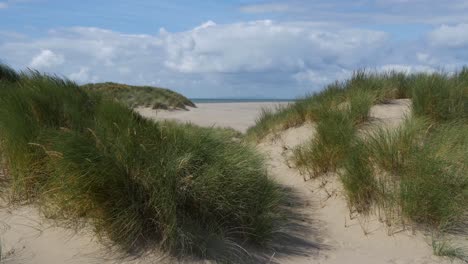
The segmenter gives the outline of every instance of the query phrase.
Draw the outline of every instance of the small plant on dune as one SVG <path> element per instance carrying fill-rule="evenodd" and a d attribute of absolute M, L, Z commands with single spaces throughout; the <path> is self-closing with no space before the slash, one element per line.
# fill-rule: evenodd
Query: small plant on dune
<path fill-rule="evenodd" d="M 412 91 L 413 111 L 416 116 L 425 116 L 437 122 L 450 120 L 457 118 L 468 118 L 468 81 L 463 70 L 459 73 L 457 73 L 452 76 L 448 76 L 447 74 L 436 73 L 431 75 L 418 75 L 412 83 Z"/>
<path fill-rule="evenodd" d="M 299 168 L 313 177 L 329 172 L 334 172 L 342 163 L 351 144 L 351 142 L 355 135 L 356 130 L 354 126 L 353 121 L 350 117 L 347 111 L 328 109 L 323 109 L 320 115 L 320 120 L 317 124 L 315 137 L 310 141 L 299 147 L 295 150 L 295 158 L 296 164 Z"/>
<path fill-rule="evenodd" d="M 274 109 L 267 108 L 262 110 L 255 121 L 256 125 L 251 127 L 247 131 L 247 138 L 258 142 L 268 134 L 283 130 L 300 125 L 307 121 L 316 118 L 313 116 L 316 112 L 314 109 L 320 105 L 313 103 L 308 103 L 307 98 L 295 100 L 295 103 L 291 103 L 285 106 L 278 106 Z"/>
<path fill-rule="evenodd" d="M 363 140 L 357 139 L 349 150 L 344 166 L 344 169 L 340 176 L 342 182 L 347 195 L 350 206 L 354 208 L 359 212 L 365 213 L 368 212 L 373 203 L 377 198 L 378 194 L 377 183 L 373 173 L 373 169 L 369 161 L 369 156 L 365 149 Z"/>
<path fill-rule="evenodd" d="M 350 93 L 348 101 L 349 103 L 349 117 L 353 120 L 355 124 L 360 124 L 368 121 L 369 117 L 370 110 L 375 101 L 375 97 L 372 92 L 364 90 L 357 90 Z"/>
<path fill-rule="evenodd" d="M 276 115 L 272 109 L 266 108 L 262 108 L 260 113 L 256 120 L 257 125 L 248 129 L 247 134 L 249 138 L 254 139 L 257 141 L 262 138 L 266 136 L 268 134 L 274 132 L 274 125 L 271 124 L 278 122 L 276 120 L 283 117 Z M 277 110 L 278 110 L 282 109 L 278 107 Z"/>
<path fill-rule="evenodd" d="M 439 256 L 449 257 L 449 258 L 453 259 L 457 258 L 463 260 L 464 262 L 468 262 L 468 258 L 467 249 L 459 246 L 453 245 L 449 241 L 436 239 L 437 238 L 433 238 L 432 242 L 432 246 L 434 254 L 434 255 Z"/>
<path fill-rule="evenodd" d="M 354 90 L 353 92 L 337 100 L 331 100 L 332 97 L 325 97 L 328 99 L 322 99 L 322 104 L 316 113 L 318 119 L 315 136 L 310 142 L 298 147 L 295 151 L 295 155 L 296 165 L 303 171 L 314 177 L 321 174 L 335 171 L 342 166 L 346 156 L 351 147 L 353 141 L 356 136 L 356 126 L 369 119 L 370 108 L 374 100 L 373 96 L 370 92 L 358 90 Z M 337 96 L 339 93 L 333 92 Z"/>
<path fill-rule="evenodd" d="M 157 245 L 169 252 L 213 257 L 213 247 L 243 246 L 247 243 L 265 246 L 275 231 L 280 217 L 278 206 L 281 197 L 278 187 L 267 177 L 263 159 L 253 147 L 232 139 L 234 135 L 231 131 L 205 128 L 168 122 L 154 122 L 147 120 L 121 104 L 87 92 L 72 82 L 34 72 L 21 73 L 21 79 L 15 83 L 0 81 L 0 145 L 17 200 L 26 200 L 39 203 L 43 213 L 72 225 L 78 225 L 83 218 L 92 221 L 98 234 L 104 235 L 126 250 L 137 251 Z"/>
<path fill-rule="evenodd" d="M 406 118 L 402 125 L 394 129 L 379 127 L 366 134 L 366 139 L 365 146 L 371 157 L 371 162 L 377 165 L 382 169 L 394 175 L 398 175 L 401 171 L 409 155 L 415 151 L 419 141 L 429 127 L 428 121 L 423 118 Z"/>
<path fill-rule="evenodd" d="M 408 163 L 404 166 L 401 178 L 401 195 L 403 212 L 414 221 L 422 223 L 426 223 L 443 228 L 450 228 L 450 225 L 464 221 L 463 218 L 468 210 L 468 177 L 466 174 L 468 161 L 467 157 L 468 151 L 468 126 L 464 124 L 451 123 L 442 125 L 434 129 L 424 140 L 422 144 L 408 159 Z"/>
<path fill-rule="evenodd" d="M 382 180 L 379 186 L 379 193 L 388 194 L 385 200 L 379 202 L 378 206 L 385 207 L 389 204 L 400 208 L 388 208 L 391 210 L 398 209 L 404 217 L 412 221 L 441 229 L 449 229 L 458 223 L 463 223 L 465 215 L 468 209 L 466 205 L 468 201 L 468 178 L 465 172 L 468 162 L 466 158 L 468 154 L 468 133 L 467 126 L 458 120 L 450 123 L 430 125 L 426 119 L 412 118 L 406 120 L 397 130 L 385 129 L 380 129 L 365 138 L 369 141 L 365 145 L 370 157 L 369 162 L 377 169 L 374 173 L 386 178 Z M 387 201 L 393 198 L 397 201 Z"/>

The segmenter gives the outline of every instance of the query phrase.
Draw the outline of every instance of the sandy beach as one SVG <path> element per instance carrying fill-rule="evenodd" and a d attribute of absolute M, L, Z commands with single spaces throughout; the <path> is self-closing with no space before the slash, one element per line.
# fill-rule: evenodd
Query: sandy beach
<path fill-rule="evenodd" d="M 136 110 L 142 115 L 146 117 L 158 120 L 163 119 L 175 120 L 183 122 L 190 122 L 202 126 L 210 127 L 211 126 L 232 128 L 241 132 L 245 132 L 247 128 L 255 124 L 255 121 L 262 108 L 274 109 L 279 106 L 283 106 L 289 104 L 286 102 L 257 102 L 253 103 L 250 102 L 246 103 L 201 103 L 197 104 L 197 108 L 193 108 L 189 107 L 189 111 L 180 111 L 154 110 L 150 108 L 137 108 Z"/>
<path fill-rule="evenodd" d="M 430 242 L 430 235 L 414 230 L 405 230 L 400 227 L 387 228 L 375 215 L 365 217 L 349 211 L 337 174 L 324 179 L 305 180 L 293 166 L 288 162 L 294 147 L 314 136 L 314 124 L 306 124 L 300 127 L 289 129 L 273 137 L 267 137 L 256 147 L 268 157 L 268 173 L 278 182 L 296 192 L 301 201 L 295 209 L 301 216 L 301 223 L 306 229 L 300 236 L 314 246 L 303 247 L 294 254 L 279 251 L 272 253 L 269 262 L 274 263 L 362 263 L 366 264 L 383 263 L 393 264 L 418 263 L 451 263 L 449 259 L 434 256 Z M 7 258 L 6 263 L 45 264 L 80 263 L 172 263 L 176 260 L 167 259 L 163 261 L 154 255 L 132 260 L 120 260 L 112 254 L 93 237 L 91 230 L 75 233 L 67 229 L 42 220 L 34 207 L 24 206 L 14 209 L 0 209 L 0 233 L 3 251 Z M 243 132 L 253 124 L 262 107 L 274 107 L 279 103 L 211 103 L 199 105 L 189 111 L 157 111 L 145 108 L 136 109 L 144 116 L 156 119 L 169 119 L 206 126 L 230 127 Z M 390 104 L 374 106 L 371 111 L 372 123 L 364 129 L 372 129 L 374 124 L 397 126 L 409 112 L 410 104 L 409 100 L 397 100 Z"/>

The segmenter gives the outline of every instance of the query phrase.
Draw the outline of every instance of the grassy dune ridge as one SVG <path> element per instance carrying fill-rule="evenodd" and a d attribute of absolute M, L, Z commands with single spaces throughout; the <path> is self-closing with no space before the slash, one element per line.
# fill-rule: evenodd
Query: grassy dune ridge
<path fill-rule="evenodd" d="M 82 87 L 87 90 L 91 90 L 100 93 L 104 96 L 114 99 L 132 108 L 139 107 L 150 107 L 154 109 L 186 109 L 187 106 L 196 107 L 194 103 L 184 96 L 168 89 L 148 86 L 134 86 L 109 82 L 104 83 L 96 83 L 83 85 Z"/>
<path fill-rule="evenodd" d="M 468 231 L 468 67 L 453 74 L 439 73 L 426 74 L 378 73 L 357 71 L 350 80 L 329 85 L 324 91 L 307 97 L 276 112 L 263 111 L 255 126 L 249 129 L 248 136 L 251 140 L 260 140 L 267 134 L 307 122 L 316 122 L 316 135 L 309 141 L 295 149 L 294 158 L 297 168 L 308 177 L 326 177 L 331 173 L 336 173 L 340 177 L 351 210 L 366 214 L 372 213 L 376 208 L 382 220 L 390 226 L 411 224 L 426 228 L 436 233 L 434 252 L 439 255 L 455 256 L 445 242 L 436 240 L 453 235 L 466 236 Z M 368 121 L 371 106 L 378 103 L 386 103 L 398 98 L 410 98 L 412 102 L 412 114 L 397 128 L 378 127 L 362 129 L 362 125 Z M 468 260 L 468 251 L 456 249 L 456 256 Z M 444 250 L 440 249 L 439 245 L 444 245 Z"/>
<path fill-rule="evenodd" d="M 297 126 L 309 121 L 318 121 L 323 106 L 331 106 L 344 103 L 349 104 L 354 99 L 367 101 L 371 99 L 373 103 L 385 103 L 392 99 L 409 98 L 415 98 L 416 112 L 423 108 L 425 103 L 427 107 L 445 107 L 453 113 L 459 109 L 459 116 L 466 112 L 467 105 L 463 101 L 466 96 L 466 90 L 463 84 L 463 80 L 468 74 L 468 66 L 453 75 L 442 73 L 427 74 L 423 73 L 407 74 L 396 72 L 389 72 L 379 73 L 362 70 L 356 71 L 350 79 L 340 82 L 336 82 L 328 85 L 322 91 L 300 98 L 295 102 L 280 108 L 276 111 L 266 110 L 259 116 L 255 125 L 248 130 L 248 136 L 254 140 L 260 140 L 270 133 Z M 443 114 L 444 109 L 431 109 L 435 112 Z M 437 89 L 440 87 L 450 87 L 450 89 Z M 449 106 L 445 103 L 454 103 Z M 357 104 L 350 106 L 356 108 Z M 425 97 L 429 101 L 423 101 Z M 417 94 L 421 92 L 424 96 Z M 430 101 L 435 100 L 439 102 Z"/>
<path fill-rule="evenodd" d="M 93 224 L 98 234 L 111 240 L 126 250 L 134 252 L 150 247 L 158 246 L 169 252 L 210 257 L 215 245 L 221 252 L 224 245 L 239 251 L 239 247 L 248 244 L 266 245 L 276 229 L 280 216 L 278 205 L 281 196 L 277 186 L 267 177 L 263 159 L 250 145 L 233 140 L 233 133 L 227 130 L 207 128 L 166 122 L 155 122 L 145 119 L 125 106 L 98 94 L 88 93 L 73 82 L 31 71 L 18 73 L 5 66 L 0 65 L 0 147 L 3 167 L 8 171 L 7 179 L 11 188 L 8 194 L 12 201 L 26 201 L 38 204 L 45 215 L 63 222 L 71 226 L 79 226 L 85 219 Z"/>

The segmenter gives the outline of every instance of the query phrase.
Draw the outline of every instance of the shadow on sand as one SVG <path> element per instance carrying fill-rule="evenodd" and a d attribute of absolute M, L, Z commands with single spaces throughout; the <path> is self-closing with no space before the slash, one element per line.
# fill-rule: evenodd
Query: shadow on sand
<path fill-rule="evenodd" d="M 279 224 L 280 228 L 276 232 L 271 240 L 265 248 L 260 248 L 242 244 L 226 241 L 223 245 L 219 244 L 211 249 L 208 253 L 208 259 L 216 262 L 227 263 L 282 263 L 286 259 L 301 256 L 306 257 L 316 255 L 319 250 L 325 250 L 330 248 L 321 242 L 322 238 L 321 231 L 323 231 L 323 226 L 318 220 L 314 219 L 311 213 L 315 211 L 316 206 L 309 201 L 306 201 L 291 188 L 283 187 L 284 199 L 282 205 L 282 217 Z"/>

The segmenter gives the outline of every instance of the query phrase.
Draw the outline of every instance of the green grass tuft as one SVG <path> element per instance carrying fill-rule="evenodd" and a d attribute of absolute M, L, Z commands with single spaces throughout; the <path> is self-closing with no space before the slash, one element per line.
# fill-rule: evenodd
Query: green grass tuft
<path fill-rule="evenodd" d="M 208 257 L 214 252 L 209 249 L 220 245 L 243 246 L 247 244 L 266 245 L 276 230 L 280 215 L 278 207 L 281 196 L 277 185 L 267 177 L 263 159 L 252 146 L 233 139 L 236 135 L 232 131 L 177 124 L 172 122 L 155 122 L 147 120 L 123 105 L 92 93 L 87 93 L 75 83 L 35 72 L 21 74 L 21 79 L 14 83 L 0 81 L 0 149 L 11 179 L 14 200 L 36 202 L 46 216 L 77 226 L 85 219 L 93 223 L 97 233 L 110 239 L 125 250 L 138 251 L 157 246 L 177 254 L 192 254 Z"/>
<path fill-rule="evenodd" d="M 325 108 L 319 114 L 320 120 L 317 124 L 315 137 L 310 141 L 296 148 L 294 152 L 296 164 L 299 169 L 313 177 L 329 172 L 334 172 L 343 162 L 351 145 L 351 141 L 355 136 L 356 130 L 348 111 Z"/>
<path fill-rule="evenodd" d="M 467 255 L 468 250 L 465 248 L 459 246 L 455 246 L 453 245 L 449 242 L 444 240 L 440 241 L 440 240 L 433 239 L 432 244 L 434 255 L 439 256 L 447 257 L 451 259 L 457 259 L 455 258 L 465 261 L 463 262 L 468 262 L 468 253 Z"/>
<path fill-rule="evenodd" d="M 371 93 L 364 90 L 354 90 L 354 92 L 343 96 L 335 96 L 340 93 L 329 92 L 336 95 L 321 99 L 321 104 L 315 112 L 317 119 L 316 131 L 312 140 L 303 145 L 298 147 L 295 151 L 295 161 L 298 168 L 312 177 L 329 172 L 335 172 L 338 168 L 342 166 L 356 136 L 357 126 L 358 125 L 368 120 L 370 109 L 375 99 Z"/>
<path fill-rule="evenodd" d="M 461 118 L 468 119 L 468 78 L 465 77 L 465 69 L 460 72 L 450 76 L 446 74 L 439 73 L 430 75 L 420 75 L 412 81 L 412 88 L 413 110 L 414 114 L 418 116 L 426 116 L 437 122 L 446 121 Z"/>
<path fill-rule="evenodd" d="M 361 140 L 356 140 L 351 148 L 349 149 L 348 156 L 344 164 L 344 169 L 340 176 L 343 185 L 348 197 L 349 204 L 359 212 L 365 213 L 369 211 L 375 200 L 377 200 L 379 194 L 377 181 L 373 174 L 373 169 L 369 161 L 369 156 L 365 151 L 365 143 Z"/>

